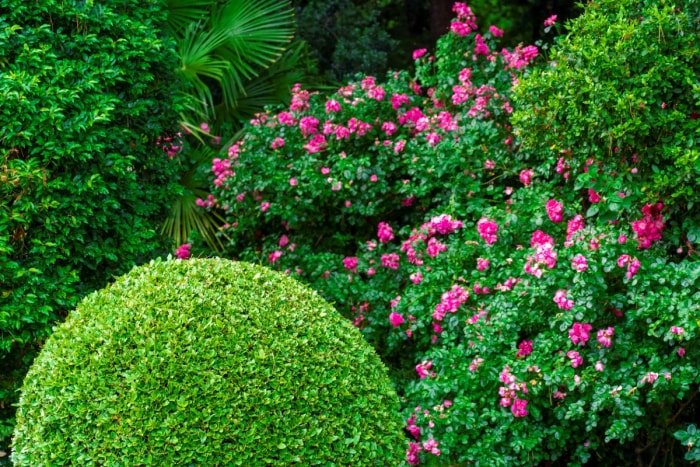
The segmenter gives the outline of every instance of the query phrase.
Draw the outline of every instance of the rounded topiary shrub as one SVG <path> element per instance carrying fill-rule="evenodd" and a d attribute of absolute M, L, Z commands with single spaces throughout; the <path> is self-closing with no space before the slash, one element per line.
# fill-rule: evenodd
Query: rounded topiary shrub
<path fill-rule="evenodd" d="M 403 456 L 402 422 L 398 414 L 398 400 L 379 358 L 357 330 L 316 293 L 283 274 L 246 263 L 217 259 L 155 262 L 133 269 L 107 288 L 87 296 L 50 337 L 24 380 L 13 443 L 13 460 L 17 466 L 108 465 L 397 465 Z"/>

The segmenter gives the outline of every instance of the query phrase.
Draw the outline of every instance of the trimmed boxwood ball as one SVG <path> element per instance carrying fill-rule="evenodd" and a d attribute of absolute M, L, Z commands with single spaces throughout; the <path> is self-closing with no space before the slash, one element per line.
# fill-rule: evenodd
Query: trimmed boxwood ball
<path fill-rule="evenodd" d="M 380 359 L 358 331 L 315 292 L 287 276 L 259 266 L 220 259 L 156 261 L 134 269 L 106 288 L 87 296 L 50 337 L 28 373 L 21 393 L 13 444 L 13 461 L 19 466 L 245 465 L 318 465 L 387 466 L 400 464 L 406 450 L 397 398 Z"/>

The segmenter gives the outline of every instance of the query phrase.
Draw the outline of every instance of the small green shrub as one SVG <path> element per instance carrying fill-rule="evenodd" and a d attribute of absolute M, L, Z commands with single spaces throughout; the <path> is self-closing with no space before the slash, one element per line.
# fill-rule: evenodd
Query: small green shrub
<path fill-rule="evenodd" d="M 156 262 L 132 270 L 109 287 L 86 297 L 50 338 L 27 375 L 19 405 L 13 459 L 17 466 L 96 465 L 397 465 L 403 456 L 402 423 L 398 415 L 398 399 L 376 354 L 355 328 L 314 292 L 282 274 L 257 266 L 220 259 Z"/>

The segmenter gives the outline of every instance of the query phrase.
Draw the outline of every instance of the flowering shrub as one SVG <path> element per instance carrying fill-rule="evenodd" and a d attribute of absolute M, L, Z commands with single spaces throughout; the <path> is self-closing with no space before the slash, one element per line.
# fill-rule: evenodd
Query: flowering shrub
<path fill-rule="evenodd" d="M 227 213 L 228 255 L 268 264 L 311 285 L 360 328 L 388 365 L 405 406 L 407 460 L 409 464 L 471 462 L 483 465 L 531 465 L 557 460 L 577 465 L 596 453 L 599 463 L 630 462 L 618 444 L 633 441 L 646 457 L 645 445 L 673 452 L 672 432 L 688 423 L 699 378 L 693 363 L 697 359 L 699 270 L 694 256 L 678 262 L 679 257 L 667 258 L 665 203 L 660 200 L 618 196 L 626 208 L 602 212 L 591 208 L 599 186 L 571 188 L 572 159 L 561 158 L 552 174 L 548 161 L 537 161 L 511 130 L 512 87 L 529 69 L 539 50 L 532 45 L 498 50 L 499 29 L 493 27 L 482 33 L 468 5 L 456 3 L 451 31 L 439 41 L 434 55 L 416 50 L 416 74 L 390 73 L 385 83 L 367 76 L 326 97 L 295 87 L 290 107 L 258 116 L 224 158 L 214 162 L 215 185 L 210 203 Z M 587 173 L 592 176 L 599 166 L 591 164 Z"/>
<path fill-rule="evenodd" d="M 695 187 L 698 177 L 698 133 L 700 129 L 700 83 L 697 78 L 698 68 L 697 48 L 700 8 L 698 2 L 685 0 L 667 3 L 650 0 L 604 0 L 590 5 L 583 15 L 571 22 L 569 34 L 561 38 L 551 52 L 551 61 L 522 80 L 515 93 L 520 106 L 513 119 L 529 151 L 531 164 L 553 167 L 577 190 L 586 190 L 591 197 L 586 209 L 591 213 L 599 212 L 608 219 L 616 219 L 623 210 L 628 215 L 642 217 L 635 211 L 642 202 L 653 204 L 661 199 L 666 205 L 667 224 L 671 227 L 670 237 L 684 246 L 685 239 L 696 243 L 700 236 Z"/>

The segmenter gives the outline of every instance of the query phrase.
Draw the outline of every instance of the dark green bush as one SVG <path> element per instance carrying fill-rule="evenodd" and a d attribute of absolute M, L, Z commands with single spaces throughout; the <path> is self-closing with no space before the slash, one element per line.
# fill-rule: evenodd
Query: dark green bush
<path fill-rule="evenodd" d="M 593 208 L 610 219 L 618 217 L 618 213 L 644 202 L 655 203 L 662 199 L 677 229 L 675 239 L 681 232 L 692 243 L 700 239 L 700 212 L 695 204 L 697 185 L 700 180 L 700 93 L 698 44 L 700 4 L 693 0 L 662 2 L 651 0 L 605 0 L 591 3 L 583 15 L 570 23 L 569 32 L 552 50 L 551 61 L 522 80 L 516 91 L 520 110 L 515 113 L 514 122 L 528 148 L 533 164 L 546 162 L 552 167 L 561 157 L 560 172 L 568 173 L 577 190 L 594 190 L 603 202 Z M 636 220 L 642 217 L 638 210 L 629 214 Z"/>
<path fill-rule="evenodd" d="M 27 375 L 19 405 L 13 459 L 17 466 L 64 465 L 347 465 L 360 466 L 397 465 L 404 453 L 397 397 L 377 355 L 354 327 L 313 291 L 283 274 L 257 266 L 220 259 L 156 262 L 132 270 L 109 287 L 86 297 L 49 339 Z"/>
<path fill-rule="evenodd" d="M 172 131 L 177 121 L 177 85 L 173 78 L 177 64 L 172 43 L 160 33 L 166 17 L 161 2 L 130 0 L 71 1 L 45 0 L 40 1 L 0 0 L 0 209 L 0 451 L 11 430 L 15 393 L 37 348 L 50 333 L 51 327 L 67 313 L 84 294 L 103 286 L 110 278 L 154 257 L 161 245 L 155 233 L 168 199 L 173 196 L 173 168 L 155 142 L 156 138 Z"/>

